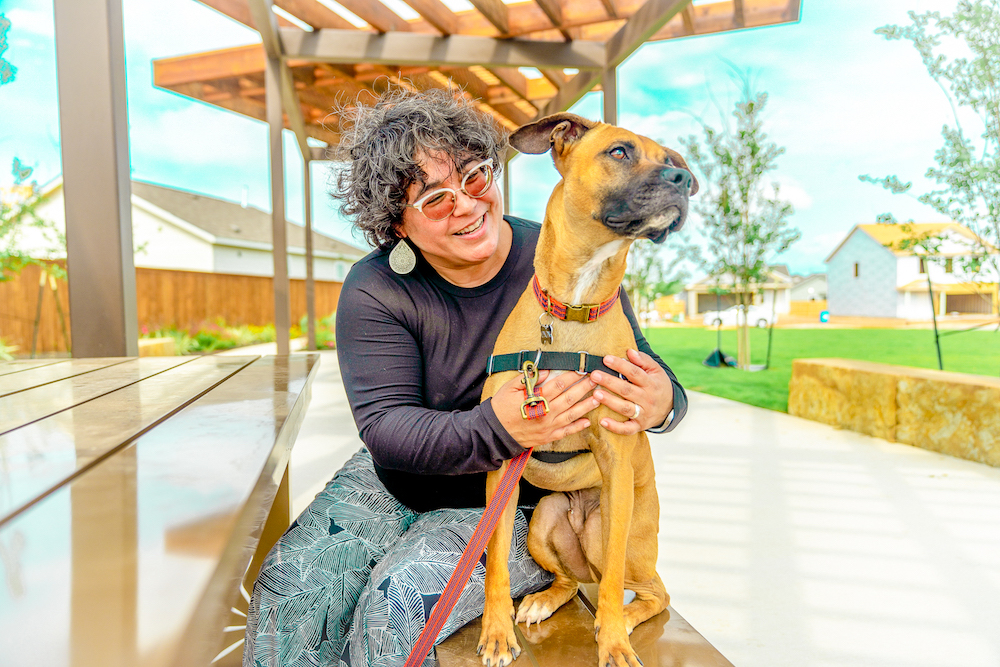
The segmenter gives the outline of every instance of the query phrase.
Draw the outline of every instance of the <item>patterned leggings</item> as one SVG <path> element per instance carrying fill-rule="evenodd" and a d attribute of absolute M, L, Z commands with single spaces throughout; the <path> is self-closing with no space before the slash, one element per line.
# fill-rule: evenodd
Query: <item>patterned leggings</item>
<path fill-rule="evenodd" d="M 448 580 L 483 511 L 479 509 L 442 509 L 418 514 L 397 501 L 376 477 L 369 452 L 364 448 L 353 456 L 295 521 L 268 554 L 255 585 L 249 609 L 243 667 L 394 667 L 402 665 Z M 509 565 L 512 594 L 514 598 L 543 588 L 553 577 L 534 562 L 526 550 L 527 521 L 521 510 L 516 515 Z M 435 644 L 482 614 L 484 599 L 484 557 L 476 568 Z M 423 665 L 435 665 L 433 651 Z"/>

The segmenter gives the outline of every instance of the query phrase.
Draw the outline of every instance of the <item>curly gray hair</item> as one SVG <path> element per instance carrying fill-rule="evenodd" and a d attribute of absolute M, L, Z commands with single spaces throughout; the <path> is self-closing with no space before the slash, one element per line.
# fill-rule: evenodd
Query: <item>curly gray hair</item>
<path fill-rule="evenodd" d="M 335 153 L 336 159 L 348 163 L 336 176 L 332 196 L 341 201 L 340 209 L 375 247 L 387 247 L 400 238 L 397 229 L 404 212 L 409 185 L 423 182 L 425 174 L 417 162 L 417 155 L 441 151 L 459 165 L 470 158 L 493 158 L 498 173 L 507 147 L 507 133 L 493 117 L 477 109 L 473 103 L 454 91 L 435 89 L 413 92 L 398 86 L 387 91 L 372 105 L 362 105 L 340 110 L 343 133 Z"/>

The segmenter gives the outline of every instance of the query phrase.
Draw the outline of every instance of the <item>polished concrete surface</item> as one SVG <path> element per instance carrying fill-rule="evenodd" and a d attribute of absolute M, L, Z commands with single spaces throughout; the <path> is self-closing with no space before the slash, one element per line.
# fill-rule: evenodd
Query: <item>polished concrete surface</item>
<path fill-rule="evenodd" d="M 661 506 L 659 569 L 676 609 L 737 667 L 998 667 L 1000 657 L 1000 469 L 861 435 L 767 410 L 692 392 L 690 414 L 674 433 L 652 436 Z M 335 352 L 323 352 L 310 406 L 292 454 L 291 477 L 294 513 L 301 510 L 334 472 L 360 446 L 340 379 Z"/>

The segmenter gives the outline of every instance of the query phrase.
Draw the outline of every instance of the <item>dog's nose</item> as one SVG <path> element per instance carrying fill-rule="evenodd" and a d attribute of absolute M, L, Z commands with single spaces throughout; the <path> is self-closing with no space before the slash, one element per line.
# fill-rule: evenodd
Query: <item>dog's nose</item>
<path fill-rule="evenodd" d="M 692 176 L 690 172 L 684 169 L 674 168 L 666 168 L 661 171 L 661 178 L 665 181 L 675 185 L 684 192 L 689 192 L 692 182 Z"/>

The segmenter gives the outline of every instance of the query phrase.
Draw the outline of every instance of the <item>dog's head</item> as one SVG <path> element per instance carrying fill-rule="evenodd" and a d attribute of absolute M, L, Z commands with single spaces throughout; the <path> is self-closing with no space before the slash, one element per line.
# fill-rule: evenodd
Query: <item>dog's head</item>
<path fill-rule="evenodd" d="M 676 152 L 648 138 L 615 126 L 592 121 L 570 113 L 558 113 L 523 126 L 510 136 L 511 145 L 521 153 L 540 154 L 551 150 L 555 166 L 563 177 L 563 198 L 575 215 L 586 215 L 618 235 L 630 238 L 647 238 L 661 244 L 668 234 L 680 230 L 686 218 L 689 196 L 698 192 L 698 184 L 683 158 Z"/>

